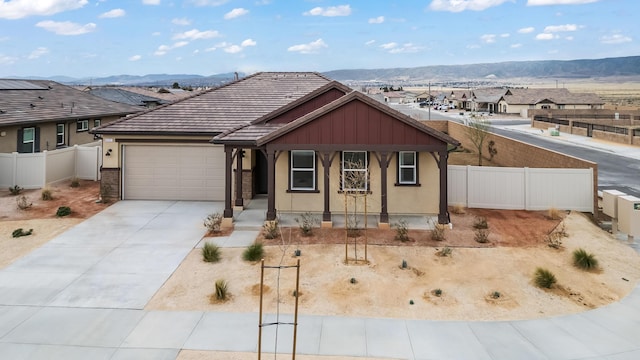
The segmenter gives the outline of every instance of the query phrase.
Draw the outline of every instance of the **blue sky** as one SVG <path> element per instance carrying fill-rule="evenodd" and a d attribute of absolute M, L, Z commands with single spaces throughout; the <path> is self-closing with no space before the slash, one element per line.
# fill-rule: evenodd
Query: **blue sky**
<path fill-rule="evenodd" d="M 640 55 L 640 27 L 637 19 L 640 13 L 640 0 L 300 0 L 0 0 L 0 77 L 17 76 L 51 76 L 96 77 L 121 74 L 140 75 L 155 73 L 173 73 L 209 75 L 235 71 L 250 73 L 258 71 L 324 71 L 344 69 L 408 67 L 532 60 L 566 60 Z"/>

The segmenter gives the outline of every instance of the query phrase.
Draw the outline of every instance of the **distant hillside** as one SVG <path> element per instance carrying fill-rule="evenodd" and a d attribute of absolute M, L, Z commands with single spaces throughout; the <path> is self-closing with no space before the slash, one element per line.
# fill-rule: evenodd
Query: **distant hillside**
<path fill-rule="evenodd" d="M 409 82 L 458 80 L 473 79 L 490 79 L 497 80 L 502 79 L 525 78 L 585 78 L 623 76 L 635 76 L 640 75 L 640 56 L 613 58 L 575 60 L 561 61 L 557 60 L 537 61 L 519 61 L 495 63 L 460 65 L 444 65 L 409 68 L 365 69 L 337 70 L 323 73 L 328 77 L 340 81 L 387 81 L 400 80 Z"/>

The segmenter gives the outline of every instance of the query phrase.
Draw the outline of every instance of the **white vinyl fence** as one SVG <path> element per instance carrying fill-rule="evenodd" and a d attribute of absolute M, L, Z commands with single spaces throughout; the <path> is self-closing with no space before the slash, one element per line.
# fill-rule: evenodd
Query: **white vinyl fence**
<path fill-rule="evenodd" d="M 594 186 L 592 169 L 556 169 L 534 168 L 513 168 L 466 166 L 448 165 L 448 199 L 449 205 L 461 205 L 472 208 L 510 209 L 519 210 L 546 210 L 553 208 L 594 213 Z"/>
<path fill-rule="evenodd" d="M 25 154 L 14 153 L 8 154 L 0 154 L 0 187 L 6 188 L 16 185 L 26 189 L 35 189 L 44 187 L 46 184 L 75 177 L 82 179 L 96 181 L 100 179 L 101 153 L 101 147 L 93 143 L 80 146 L 76 145 L 69 148 Z"/>

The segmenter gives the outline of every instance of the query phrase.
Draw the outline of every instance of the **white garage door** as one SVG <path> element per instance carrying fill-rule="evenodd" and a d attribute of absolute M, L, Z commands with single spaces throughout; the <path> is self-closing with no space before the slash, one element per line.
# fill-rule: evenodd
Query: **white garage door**
<path fill-rule="evenodd" d="M 124 145 L 123 150 L 123 199 L 152 200 L 224 200 L 224 146 L 210 145 L 168 145 Z"/>

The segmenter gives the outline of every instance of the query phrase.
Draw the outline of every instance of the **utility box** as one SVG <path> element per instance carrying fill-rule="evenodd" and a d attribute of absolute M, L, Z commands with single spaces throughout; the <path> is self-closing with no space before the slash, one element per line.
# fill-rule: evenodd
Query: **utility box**
<path fill-rule="evenodd" d="M 604 214 L 614 219 L 618 219 L 618 198 L 622 196 L 628 195 L 617 190 L 603 190 L 603 198 L 602 205 Z"/>
<path fill-rule="evenodd" d="M 622 196 L 618 198 L 618 223 L 620 231 L 627 234 L 630 237 L 640 237 L 640 198 L 632 196 Z"/>

